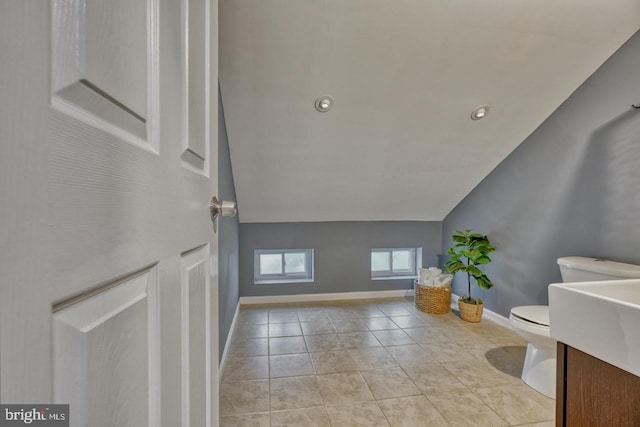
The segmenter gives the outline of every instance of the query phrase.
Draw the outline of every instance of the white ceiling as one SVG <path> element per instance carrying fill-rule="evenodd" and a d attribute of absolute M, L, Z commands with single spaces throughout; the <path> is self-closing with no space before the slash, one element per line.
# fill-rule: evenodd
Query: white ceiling
<path fill-rule="evenodd" d="M 220 0 L 220 80 L 241 222 L 280 222 L 358 220 L 442 220 L 477 184 L 551 114 L 575 89 L 640 28 L 640 1 L 629 0 Z M 326 114 L 314 110 L 314 100 L 325 93 L 335 97 L 335 107 Z M 469 114 L 481 104 L 491 105 L 490 115 L 480 121 L 470 121 Z"/>

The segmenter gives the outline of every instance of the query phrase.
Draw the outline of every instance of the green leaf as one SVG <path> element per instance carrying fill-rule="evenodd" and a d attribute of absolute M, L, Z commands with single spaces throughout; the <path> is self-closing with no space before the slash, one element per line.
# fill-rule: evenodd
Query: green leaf
<path fill-rule="evenodd" d="M 478 286 L 482 289 L 486 290 L 490 289 L 493 285 L 492 281 L 485 275 L 483 275 L 479 277 L 475 277 L 476 282 Z"/>
<path fill-rule="evenodd" d="M 475 266 L 473 265 L 469 265 L 467 268 L 467 272 L 469 273 L 476 278 L 484 275 L 484 273 Z"/>
<path fill-rule="evenodd" d="M 488 256 L 484 255 L 482 255 L 475 259 L 474 258 L 474 263 L 479 265 L 488 264 L 492 261 L 491 260 Z"/>
<path fill-rule="evenodd" d="M 455 235 L 453 235 L 452 238 L 453 241 L 459 243 L 466 243 L 466 239 L 467 240 L 465 236 Z"/>
<path fill-rule="evenodd" d="M 445 269 L 447 273 L 454 274 L 460 271 L 465 271 L 465 270 L 467 266 L 463 263 L 460 261 L 454 261 L 456 262 L 448 263 L 445 265 Z"/>

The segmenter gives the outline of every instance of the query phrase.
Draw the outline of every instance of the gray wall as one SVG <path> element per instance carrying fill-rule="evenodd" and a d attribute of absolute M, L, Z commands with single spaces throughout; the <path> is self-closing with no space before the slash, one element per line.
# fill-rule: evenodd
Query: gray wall
<path fill-rule="evenodd" d="M 471 228 L 490 237 L 498 250 L 486 270 L 497 286 L 483 293 L 476 286 L 471 291 L 485 300 L 487 308 L 506 316 L 513 306 L 548 303 L 547 285 L 561 280 L 556 261 L 557 257 L 570 255 L 591 256 L 640 264 L 640 110 L 632 110 L 629 104 L 640 103 L 640 33 L 637 33 L 448 215 L 443 224 L 444 251 L 451 243 L 450 237 L 455 229 Z M 459 294 L 466 293 L 463 277 L 456 277 L 453 291 Z"/>
<path fill-rule="evenodd" d="M 371 280 L 370 269 L 370 249 L 378 247 L 423 247 L 423 266 L 437 265 L 437 257 L 442 247 L 442 224 L 438 222 L 319 222 L 315 223 L 240 223 L 240 274 L 241 296 L 246 296 L 344 292 L 401 289 L 408 289 L 412 286 L 411 280 Z M 315 261 L 315 283 L 279 284 L 253 284 L 253 250 L 258 249 L 296 249 L 313 248 Z"/>
<path fill-rule="evenodd" d="M 221 359 L 239 298 L 238 262 L 239 247 L 238 236 L 238 216 L 231 218 L 220 218 L 218 223 L 219 251 L 219 355 Z M 236 200 L 236 198 L 223 108 L 220 95 L 219 97 L 218 136 L 219 140 L 218 151 L 218 164 L 219 194 L 220 200 Z"/>

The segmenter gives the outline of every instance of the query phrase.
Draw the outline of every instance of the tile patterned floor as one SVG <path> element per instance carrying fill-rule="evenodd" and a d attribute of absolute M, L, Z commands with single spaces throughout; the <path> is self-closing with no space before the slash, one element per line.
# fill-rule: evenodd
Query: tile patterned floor
<path fill-rule="evenodd" d="M 238 316 L 236 328 L 222 377 L 220 409 L 222 426 L 460 426 L 554 426 L 555 401 L 530 389 L 519 378 L 527 344 L 510 330 L 485 319 L 481 324 L 467 324 L 454 314 L 428 315 L 416 309 L 410 299 L 395 299 L 243 306 Z"/>

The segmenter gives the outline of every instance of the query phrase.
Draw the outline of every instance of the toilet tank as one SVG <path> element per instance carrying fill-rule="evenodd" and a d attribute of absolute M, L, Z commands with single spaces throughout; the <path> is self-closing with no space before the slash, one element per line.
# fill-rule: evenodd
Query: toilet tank
<path fill-rule="evenodd" d="M 557 261 L 560 269 L 563 282 L 575 282 L 622 279 L 640 278 L 640 266 L 631 264 L 592 258 L 571 256 L 573 257 L 561 257 Z"/>

